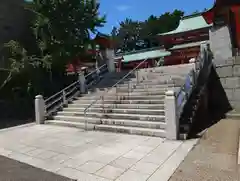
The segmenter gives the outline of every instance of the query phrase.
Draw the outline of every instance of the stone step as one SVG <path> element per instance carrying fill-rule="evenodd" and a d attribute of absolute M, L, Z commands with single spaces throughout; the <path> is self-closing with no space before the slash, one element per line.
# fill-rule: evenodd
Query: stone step
<path fill-rule="evenodd" d="M 188 73 L 194 66 L 195 65 L 190 63 L 188 64 L 173 65 L 169 66 L 157 67 L 145 69 L 143 71 L 143 69 L 138 72 L 145 73 L 152 73 L 169 74 L 179 74 L 177 75 L 181 74 Z"/>
<path fill-rule="evenodd" d="M 121 108 L 126 109 L 124 108 L 139 109 L 157 109 L 161 110 L 164 109 L 164 104 L 114 104 L 114 108 Z M 71 108 L 85 108 L 89 106 L 89 104 L 79 103 L 81 104 L 68 104 L 68 107 Z M 102 104 L 98 103 L 95 104 L 90 107 L 93 108 L 102 108 L 103 106 Z M 104 107 L 108 108 L 113 106 L 113 104 L 104 104 Z"/>
<path fill-rule="evenodd" d="M 157 79 L 152 78 L 144 80 L 141 80 L 141 79 L 138 81 L 134 79 L 132 79 L 129 81 L 118 84 L 121 85 L 136 84 L 138 83 L 151 85 L 154 84 L 152 85 L 156 84 L 154 85 L 159 84 L 174 84 L 181 81 L 182 83 L 185 79 L 184 78 L 180 79 L 176 79 L 175 77 L 175 79 L 170 77 L 171 78 L 155 78 Z"/>
<path fill-rule="evenodd" d="M 162 74 L 158 72 L 150 72 L 152 73 L 144 74 L 138 77 L 150 78 L 148 77 L 157 78 L 159 79 L 160 77 L 161 79 L 168 78 L 178 79 L 179 78 L 181 79 L 185 77 L 188 73 L 189 72 L 184 72 L 181 74 L 176 73 L 168 74 Z"/>
<path fill-rule="evenodd" d="M 128 87 L 128 84 L 121 84 L 116 87 L 119 88 L 126 88 L 130 87 L 139 88 L 144 88 L 148 87 L 149 89 L 149 87 L 154 88 L 158 88 L 171 87 L 178 86 L 182 86 L 184 82 L 182 82 L 178 84 L 169 83 L 168 85 L 168 83 L 164 84 L 159 84 L 155 83 L 151 84 L 143 84 L 141 83 L 137 85 L 132 85 L 131 87 L 131 83 Z"/>
<path fill-rule="evenodd" d="M 120 119 L 100 118 L 96 117 L 92 117 L 76 116 L 55 116 L 54 119 L 56 121 L 63 121 L 71 123 L 73 123 L 78 122 L 76 123 L 90 124 L 90 127 L 92 127 L 92 125 L 104 124 L 105 125 L 116 125 L 130 127 L 134 127 L 149 128 L 160 129 L 164 129 L 166 128 L 166 124 L 165 122 L 153 121 L 144 121 L 138 120 Z"/>
<path fill-rule="evenodd" d="M 139 84 L 143 85 L 141 84 L 145 85 L 143 84 L 148 85 L 154 85 L 158 84 L 159 85 L 163 85 L 167 83 L 167 81 L 161 81 L 152 79 L 152 80 L 139 81 L 139 82 L 131 80 L 129 81 L 123 82 L 118 84 L 118 88 L 119 87 L 130 85 L 135 85 Z M 169 84 L 173 84 L 173 81 L 169 81 L 168 80 Z"/>
<path fill-rule="evenodd" d="M 186 78 L 184 77 L 188 74 L 187 73 L 183 75 L 177 75 L 171 74 L 167 75 L 155 74 L 148 74 L 140 76 L 139 76 L 138 80 L 142 80 L 147 82 L 148 81 L 158 81 L 160 82 L 168 80 L 182 80 Z M 133 78 L 133 79 L 130 80 L 132 81 L 137 81 L 137 78 Z"/>
<path fill-rule="evenodd" d="M 123 108 L 116 108 L 112 105 L 103 109 L 102 107 L 92 107 L 88 109 L 88 112 L 103 112 L 105 110 L 109 110 L 110 108 L 111 113 L 118 113 L 135 114 L 141 114 L 158 115 L 164 115 L 165 111 L 162 109 L 150 109 L 132 108 L 127 108 L 129 107 Z M 86 107 L 79 108 L 75 108 L 67 107 L 69 108 L 64 108 L 63 111 L 70 112 L 84 112 L 85 108 Z"/>
<path fill-rule="evenodd" d="M 87 112 L 86 116 L 89 118 L 95 117 L 96 118 L 119 119 L 139 120 L 144 121 L 156 121 L 160 122 L 160 121 L 164 122 L 165 120 L 165 116 L 163 115 L 153 115 L 135 114 L 115 113 L 107 113 L 91 112 Z M 56 119 L 67 119 L 67 117 L 76 117 L 76 119 L 79 117 L 83 117 L 83 119 L 85 115 L 84 112 L 73 112 L 61 111 L 56 114 L 58 115 L 53 117 Z"/>
<path fill-rule="evenodd" d="M 139 78 L 143 78 L 146 79 L 151 78 L 155 79 L 164 78 L 183 78 L 188 74 L 190 70 L 189 71 L 180 73 L 167 73 L 151 72 L 147 73 L 139 74 Z M 137 77 L 135 78 L 131 78 L 133 79 L 137 79 Z"/>
<path fill-rule="evenodd" d="M 165 84 L 163 85 L 151 86 L 145 85 L 137 86 L 133 86 L 133 89 L 134 93 L 137 92 L 147 92 L 166 91 L 169 89 L 174 89 L 178 88 L 183 85 L 182 84 L 180 85 L 169 84 Z M 111 91 L 115 92 L 116 88 L 111 88 L 111 87 L 109 88 L 93 88 L 89 90 L 88 89 L 89 94 L 83 94 L 83 96 L 90 96 L 94 94 L 95 95 L 99 95 L 104 93 L 105 92 L 109 91 L 108 94 Z M 118 92 L 128 92 L 129 89 L 128 86 L 125 86 L 118 88 Z"/>
<path fill-rule="evenodd" d="M 71 122 L 76 122 L 85 123 L 86 120 L 88 122 L 86 123 L 93 124 L 101 124 L 101 119 L 96 117 L 91 117 L 77 116 L 73 116 L 59 115 L 60 112 L 59 111 L 58 115 L 54 116 L 53 117 L 54 120 L 66 121 Z"/>
<path fill-rule="evenodd" d="M 140 128 L 136 127 L 129 127 L 121 126 L 105 125 L 96 125 L 95 128 L 96 130 L 105 131 L 115 132 L 124 133 L 139 135 L 149 136 L 160 137 L 166 137 L 166 135 L 165 130 L 159 129 Z"/>
<path fill-rule="evenodd" d="M 128 89 L 123 89 L 125 90 L 119 89 L 118 90 L 118 95 L 126 96 L 130 95 L 128 96 L 152 96 L 161 95 L 165 95 L 165 94 L 168 89 L 167 88 L 163 88 L 161 89 L 157 89 L 153 91 L 149 90 L 148 91 L 144 89 L 139 91 L 134 89 L 132 91 L 130 88 L 128 93 Z M 101 97 L 99 96 L 104 95 L 104 93 L 102 94 L 98 93 L 100 94 L 88 94 L 82 95 L 79 97 L 80 99 L 86 97 Z M 115 92 L 106 92 L 105 94 L 111 96 L 113 96 L 117 93 Z"/>
<path fill-rule="evenodd" d="M 240 111 L 233 110 L 233 111 L 228 112 L 226 115 L 227 118 L 231 119 L 235 119 L 240 120 Z"/>
<path fill-rule="evenodd" d="M 138 128 L 159 129 L 164 130 L 165 130 L 166 126 L 166 124 L 161 122 L 160 123 L 156 122 L 148 122 L 136 121 L 122 120 L 118 120 L 104 119 L 101 123 L 101 125 L 105 125 L 110 126 L 112 125 L 117 126 L 129 128 L 133 127 Z M 93 130 L 98 125 L 87 122 L 89 123 L 81 122 L 70 121 L 60 120 L 49 120 L 44 123 L 46 124 L 58 125 L 61 126 L 74 127 L 78 128 L 83 129 L 87 128 L 89 130 Z"/>
<path fill-rule="evenodd" d="M 164 86 L 156 88 L 157 87 L 150 87 L 146 85 L 141 88 L 135 87 L 132 89 L 133 93 L 150 93 L 148 92 L 152 93 L 159 92 L 163 94 L 164 92 L 164 95 L 166 91 L 167 92 L 169 90 L 175 90 L 177 91 L 180 87 L 181 86 L 177 86 L 172 84 L 173 85 Z M 122 88 L 118 88 L 118 92 L 126 92 L 124 93 L 128 92 L 129 88 L 128 90 L 128 87 L 120 87 Z"/>
<path fill-rule="evenodd" d="M 103 100 L 104 104 L 164 104 L 164 99 L 160 100 L 162 99 L 156 100 L 146 100 L 142 99 L 144 100 Z M 83 103 L 84 104 L 89 104 L 89 105 L 95 102 L 95 100 L 89 100 L 85 99 L 87 100 L 79 100 L 73 101 L 73 104 L 79 104 Z M 98 100 L 96 103 L 102 104 L 102 100 Z"/>
<path fill-rule="evenodd" d="M 117 99 L 126 100 L 153 100 L 158 99 L 156 100 L 164 99 L 165 95 L 163 94 L 165 94 L 163 91 L 162 95 L 146 95 L 148 96 L 140 95 L 130 95 L 124 94 L 126 95 L 119 94 L 111 95 L 107 94 L 103 96 L 103 99 L 106 100 L 119 100 Z M 99 99 L 102 97 L 100 96 L 84 96 L 86 97 L 82 97 L 75 99 L 80 101 L 85 100 L 94 100 Z"/>
<path fill-rule="evenodd" d="M 85 129 L 86 127 L 86 126 L 84 122 L 74 122 L 59 120 L 48 120 L 44 122 L 46 123 L 45 124 L 55 125 L 60 126 L 72 127 L 81 129 Z M 95 126 L 96 125 L 88 123 L 87 125 L 87 129 L 89 130 L 93 130 Z"/>
<path fill-rule="evenodd" d="M 133 120 L 127 120 L 111 119 L 103 119 L 102 121 L 101 119 L 102 125 L 113 125 L 117 126 L 134 127 L 144 128 L 159 129 L 166 129 L 166 123 L 162 122 L 143 121 Z"/>

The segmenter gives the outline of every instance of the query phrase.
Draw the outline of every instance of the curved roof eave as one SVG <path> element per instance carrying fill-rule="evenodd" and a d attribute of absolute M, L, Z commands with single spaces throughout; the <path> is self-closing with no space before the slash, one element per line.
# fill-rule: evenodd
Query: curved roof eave
<path fill-rule="evenodd" d="M 212 24 L 208 24 L 203 17 L 202 14 L 198 14 L 197 16 L 190 16 L 186 17 L 181 20 L 180 21 L 179 25 L 175 30 L 168 32 L 159 34 L 157 34 L 162 36 L 166 35 L 170 35 L 180 33 L 187 32 L 200 29 L 207 28 L 212 26 Z"/>

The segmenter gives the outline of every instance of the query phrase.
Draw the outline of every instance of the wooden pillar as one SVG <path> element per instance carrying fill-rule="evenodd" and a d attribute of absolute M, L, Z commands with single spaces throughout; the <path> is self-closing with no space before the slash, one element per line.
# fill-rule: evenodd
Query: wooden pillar
<path fill-rule="evenodd" d="M 236 38 L 235 36 L 237 44 L 237 48 L 239 48 L 240 50 L 240 6 L 235 6 L 231 8 L 231 9 L 235 16 L 235 21 L 236 25 L 235 23 L 236 31 L 235 29 L 236 33 Z"/>

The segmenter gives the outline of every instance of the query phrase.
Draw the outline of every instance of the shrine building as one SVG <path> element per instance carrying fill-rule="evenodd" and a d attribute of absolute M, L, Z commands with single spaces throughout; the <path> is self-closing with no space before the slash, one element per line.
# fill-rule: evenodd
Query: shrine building
<path fill-rule="evenodd" d="M 204 43 L 209 43 L 209 30 L 212 26 L 211 22 L 208 24 L 204 19 L 201 13 L 200 13 L 184 17 L 180 20 L 179 25 L 175 30 L 165 33 L 159 34 L 157 38 L 159 39 L 159 41 L 163 43 L 165 49 L 171 52 L 171 54 L 164 59 L 165 65 L 173 65 L 177 64 L 188 63 L 191 58 L 194 58 L 198 56 L 200 49 L 200 45 Z"/>

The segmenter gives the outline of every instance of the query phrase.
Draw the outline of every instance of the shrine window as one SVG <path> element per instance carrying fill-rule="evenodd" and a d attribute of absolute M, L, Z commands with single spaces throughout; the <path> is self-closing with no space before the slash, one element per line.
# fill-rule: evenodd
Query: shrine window
<path fill-rule="evenodd" d="M 188 39 L 195 39 L 197 37 L 195 36 L 189 36 Z"/>
<path fill-rule="evenodd" d="M 209 36 L 209 34 L 207 33 L 203 33 L 199 35 L 202 37 Z"/>
<path fill-rule="evenodd" d="M 183 41 L 184 39 L 184 37 L 177 37 L 176 36 L 175 41 Z"/>

